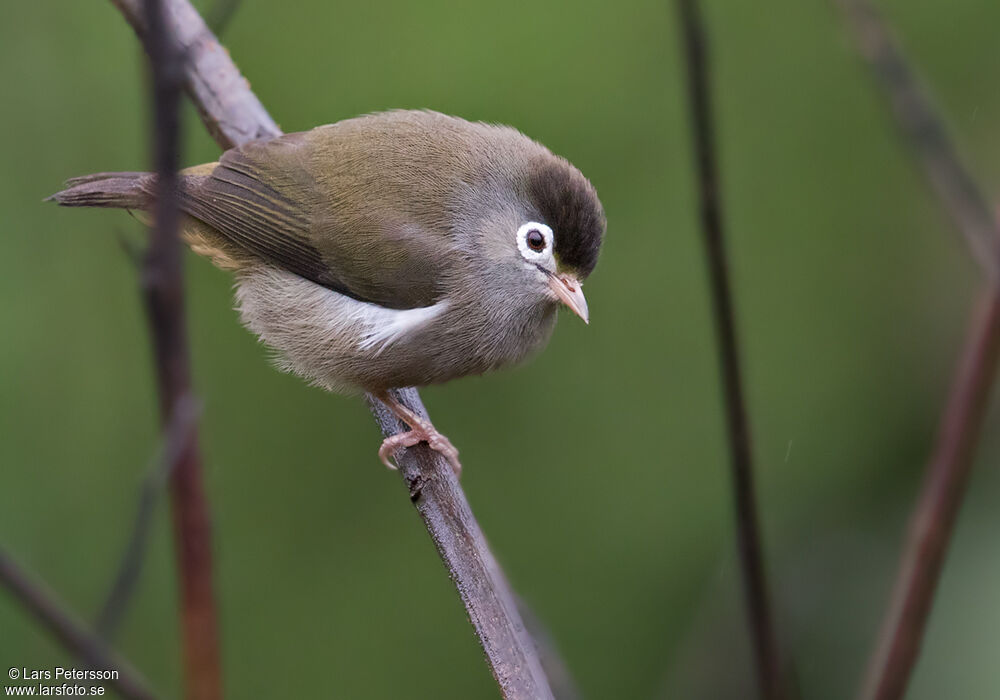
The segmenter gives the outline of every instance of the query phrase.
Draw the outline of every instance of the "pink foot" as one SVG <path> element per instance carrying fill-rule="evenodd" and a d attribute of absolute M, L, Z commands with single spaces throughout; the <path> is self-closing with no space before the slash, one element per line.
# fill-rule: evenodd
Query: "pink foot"
<path fill-rule="evenodd" d="M 389 393 L 383 391 L 375 395 L 401 420 L 412 428 L 408 431 L 396 434 L 385 439 L 379 450 L 379 458 L 389 469 L 397 469 L 389 462 L 389 457 L 400 447 L 410 447 L 422 441 L 427 442 L 430 447 L 446 458 L 458 478 L 461 474 L 462 468 L 458 458 L 458 451 L 446 437 L 436 430 L 430 421 L 417 414 L 398 401 Z"/>
<path fill-rule="evenodd" d="M 447 438 L 430 425 L 431 424 L 419 424 L 409 431 L 395 434 L 385 439 L 378 452 L 380 460 L 389 468 L 394 470 L 398 468 L 390 462 L 389 458 L 398 449 L 402 447 L 410 447 L 422 442 L 427 442 L 431 449 L 435 450 L 447 459 L 457 478 L 461 475 L 462 468 L 458 456 L 458 451 Z"/>

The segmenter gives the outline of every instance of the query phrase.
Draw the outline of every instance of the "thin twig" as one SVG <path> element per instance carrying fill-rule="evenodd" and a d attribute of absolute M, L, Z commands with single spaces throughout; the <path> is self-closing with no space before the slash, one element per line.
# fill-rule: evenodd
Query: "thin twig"
<path fill-rule="evenodd" d="M 179 136 L 179 103 L 184 70 L 182 51 L 173 40 L 166 18 L 164 0 L 144 0 L 144 9 L 148 22 L 146 42 L 153 74 L 154 120 L 154 159 L 156 175 L 155 223 L 145 261 L 142 282 L 153 343 L 162 423 L 166 431 L 179 407 L 190 400 L 191 385 L 182 275 L 182 253 L 178 232 L 180 215 L 177 203 Z M 170 482 L 172 510 L 180 592 L 185 688 L 187 700 L 219 700 L 222 696 L 216 608 L 213 589 L 210 516 L 202 479 L 202 467 L 196 428 L 192 427 L 179 452 Z"/>
<path fill-rule="evenodd" d="M 522 622 L 508 584 L 482 534 L 460 486 L 445 459 L 422 444 L 401 452 L 398 463 L 412 500 L 422 518 L 462 598 L 503 696 L 510 700 L 543 700 L 552 696 L 533 643 Z M 187 0 L 164 0 L 176 39 L 189 52 L 185 68 L 189 95 L 198 107 L 209 130 L 223 149 L 258 138 L 278 136 L 281 132 L 250 90 L 249 85 Z M 381 403 L 369 395 L 368 400 L 380 428 L 385 436 L 399 432 L 403 426 Z M 145 34 L 137 0 L 112 0 L 142 38 Z M 415 389 L 397 391 L 396 396 L 414 411 L 427 415 Z"/>
<path fill-rule="evenodd" d="M 112 586 L 96 622 L 96 628 L 103 638 L 111 639 L 126 611 L 140 574 L 146 553 L 156 505 L 197 425 L 198 409 L 193 400 L 186 398 L 175 406 L 174 413 L 164 431 L 164 438 L 142 484 L 139 501 L 131 534 Z"/>
<path fill-rule="evenodd" d="M 736 514 L 737 537 L 756 668 L 761 698 L 773 700 L 785 697 L 780 654 L 772 616 L 755 497 L 750 428 L 743 393 L 734 308 L 725 251 L 721 194 L 717 172 L 707 39 L 696 0 L 678 0 L 686 70 L 690 116 L 699 186 L 701 223 L 708 264 L 723 385 Z"/>
<path fill-rule="evenodd" d="M 1000 343 L 1000 286 L 990 286 L 977 306 L 960 360 L 956 369 L 919 500 L 912 515 L 907 541 L 877 649 L 872 657 L 861 697 L 872 700 L 899 700 L 903 697 L 917 659 L 954 526 L 967 487 L 975 449 L 985 416 L 990 390 L 996 377 Z"/>
<path fill-rule="evenodd" d="M 915 667 L 955 523 L 965 493 L 990 391 L 996 378 L 1000 337 L 1000 227 L 978 185 L 962 162 L 947 135 L 947 129 L 879 14 L 866 0 L 836 0 L 849 21 L 860 50 L 874 71 L 892 106 L 897 126 L 907 137 L 933 187 L 987 277 L 986 290 L 982 293 L 950 388 L 920 495 L 912 515 L 907 540 L 877 645 L 870 660 L 860 697 L 870 700 L 898 700 L 903 697 Z"/>
<path fill-rule="evenodd" d="M 112 688 L 123 697 L 132 700 L 151 700 L 156 697 L 149 688 L 149 684 L 138 672 L 106 646 L 100 637 L 85 627 L 42 583 L 19 567 L 7 553 L 0 549 L 0 580 L 30 613 L 48 629 L 64 647 L 91 669 L 116 672 L 117 677 L 97 682 Z"/>
<path fill-rule="evenodd" d="M 944 123 L 888 28 L 872 4 L 866 0 L 835 0 L 846 16 L 860 52 L 868 62 L 891 105 L 897 125 L 919 160 L 932 186 L 956 224 L 957 231 L 962 234 L 973 256 L 990 279 L 996 280 L 1000 272 L 1000 238 L 997 233 L 997 222 L 990 204 L 961 160 Z"/>

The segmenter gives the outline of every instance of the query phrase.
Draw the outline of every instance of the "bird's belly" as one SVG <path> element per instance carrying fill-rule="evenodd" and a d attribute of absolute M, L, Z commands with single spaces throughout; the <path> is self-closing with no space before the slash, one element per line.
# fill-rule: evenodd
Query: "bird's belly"
<path fill-rule="evenodd" d="M 555 311 L 516 316 L 516 322 L 495 323 L 472 303 L 460 306 L 445 299 L 429 307 L 404 310 L 390 309 L 348 297 L 272 266 L 260 264 L 241 273 L 237 287 L 237 300 L 243 323 L 277 354 L 276 364 L 282 369 L 299 375 L 311 382 L 333 391 L 350 392 L 439 383 L 470 374 L 479 374 L 521 361 L 547 341 L 555 320 Z"/>

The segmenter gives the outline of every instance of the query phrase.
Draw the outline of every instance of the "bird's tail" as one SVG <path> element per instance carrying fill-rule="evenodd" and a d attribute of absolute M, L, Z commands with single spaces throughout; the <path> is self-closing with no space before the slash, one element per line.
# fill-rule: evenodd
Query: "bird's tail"
<path fill-rule="evenodd" d="M 155 201 L 156 177 L 154 173 L 138 172 L 105 172 L 74 178 L 66 182 L 66 188 L 48 197 L 46 201 L 54 201 L 61 206 L 114 208 L 130 210 L 134 217 L 149 226 L 152 222 L 151 210 Z M 195 253 L 207 257 L 218 267 L 229 270 L 238 270 L 258 260 L 208 225 L 193 217 L 185 215 L 181 222 L 181 237 Z M 180 171 L 182 185 L 186 178 L 203 176 L 211 172 L 217 163 L 209 163 Z"/>
<path fill-rule="evenodd" d="M 67 188 L 52 195 L 45 201 L 54 201 L 62 206 L 77 207 L 95 207 L 143 210 L 150 208 L 153 201 L 153 188 L 156 176 L 151 173 L 137 172 L 105 172 L 70 179 L 65 183 Z"/>

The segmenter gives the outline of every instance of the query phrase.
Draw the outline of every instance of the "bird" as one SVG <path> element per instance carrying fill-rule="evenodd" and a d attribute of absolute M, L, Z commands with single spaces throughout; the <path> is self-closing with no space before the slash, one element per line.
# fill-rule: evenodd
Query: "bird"
<path fill-rule="evenodd" d="M 181 236 L 191 249 L 234 275 L 236 306 L 243 324 L 274 352 L 276 366 L 334 393 L 375 395 L 410 429 L 385 438 L 377 454 L 388 468 L 397 450 L 424 442 L 445 457 L 457 475 L 462 471 L 457 449 L 432 423 L 393 398 L 390 389 L 437 384 L 520 364 L 548 344 L 561 304 L 589 323 L 589 309 L 581 286 L 596 266 L 607 226 L 603 207 L 590 181 L 569 161 L 510 126 L 471 121 L 427 110 L 396 110 L 370 114 L 228 149 L 217 161 L 178 172 L 177 203 L 182 215 Z M 142 172 L 104 172 L 67 180 L 64 189 L 48 198 L 63 206 L 121 208 L 149 224 L 155 200 L 156 175 Z"/>

